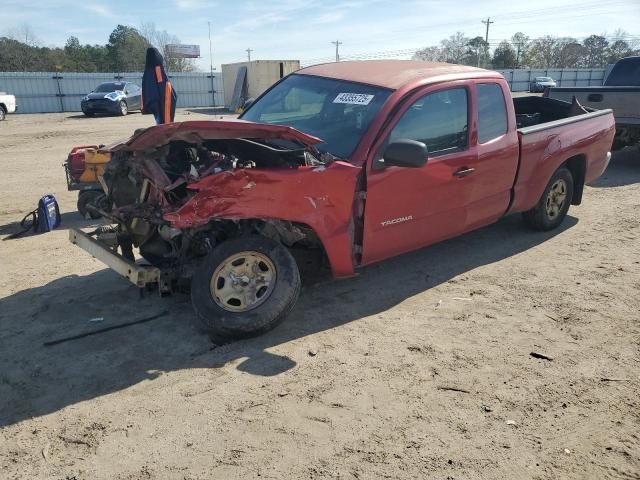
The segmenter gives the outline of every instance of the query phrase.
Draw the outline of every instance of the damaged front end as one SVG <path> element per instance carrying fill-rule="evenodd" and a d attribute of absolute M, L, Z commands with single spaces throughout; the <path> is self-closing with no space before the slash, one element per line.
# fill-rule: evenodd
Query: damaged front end
<path fill-rule="evenodd" d="M 259 183 L 270 186 L 268 196 L 273 196 L 275 177 L 269 177 L 268 171 L 286 175 L 301 169 L 311 170 L 324 169 L 330 160 L 317 152 L 312 146 L 320 140 L 287 127 L 251 124 L 244 122 L 187 122 L 148 129 L 139 133 L 126 142 L 110 147 L 111 160 L 105 167 L 103 185 L 113 208 L 111 212 L 99 212 L 113 224 L 93 232 L 98 242 L 132 262 L 136 259 L 134 249 L 138 250 L 139 256 L 162 272 L 164 290 L 190 279 L 196 266 L 218 244 L 230 238 L 253 233 L 258 233 L 290 247 L 296 244 L 320 248 L 320 241 L 310 227 L 286 219 L 286 199 L 281 199 L 278 204 L 281 211 L 265 217 L 257 214 L 270 201 L 259 194 L 251 200 L 252 191 Z M 263 205 L 246 206 L 248 199 Z"/>

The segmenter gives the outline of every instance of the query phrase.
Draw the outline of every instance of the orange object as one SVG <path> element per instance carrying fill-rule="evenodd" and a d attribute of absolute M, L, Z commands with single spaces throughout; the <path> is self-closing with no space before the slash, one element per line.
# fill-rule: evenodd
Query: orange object
<path fill-rule="evenodd" d="M 87 183 L 98 182 L 98 177 L 104 175 L 104 165 L 111 160 L 111 152 L 106 152 L 95 149 L 86 149 L 84 152 L 84 158 L 85 168 L 79 179 L 79 183 Z"/>
<path fill-rule="evenodd" d="M 171 83 L 167 80 L 165 88 L 164 123 L 171 123 L 171 94 L 172 88 Z"/>

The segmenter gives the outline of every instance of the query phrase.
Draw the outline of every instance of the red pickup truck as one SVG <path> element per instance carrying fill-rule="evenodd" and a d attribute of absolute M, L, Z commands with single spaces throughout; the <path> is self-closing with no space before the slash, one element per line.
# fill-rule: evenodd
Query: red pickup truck
<path fill-rule="evenodd" d="M 162 292 L 189 281 L 192 301 L 199 323 L 214 337 L 241 337 L 266 331 L 283 319 L 295 304 L 301 288 L 300 272 L 291 250 L 317 250 L 324 254 L 335 277 L 353 276 L 358 268 L 468 232 L 520 211 L 526 223 L 539 231 L 558 227 L 570 206 L 580 204 L 585 183 L 595 180 L 607 167 L 615 129 L 611 110 L 590 111 L 576 104 L 539 97 L 511 98 L 507 83 L 498 73 L 465 66 L 411 61 L 363 61 L 316 65 L 288 75 L 264 93 L 236 121 L 191 121 L 155 126 L 134 134 L 129 140 L 109 147 L 111 157 L 103 177 L 114 210 L 100 213 L 113 223 L 90 234 L 71 230 L 71 240 L 140 286 L 157 281 Z M 135 263 L 134 246 L 149 264 Z"/>

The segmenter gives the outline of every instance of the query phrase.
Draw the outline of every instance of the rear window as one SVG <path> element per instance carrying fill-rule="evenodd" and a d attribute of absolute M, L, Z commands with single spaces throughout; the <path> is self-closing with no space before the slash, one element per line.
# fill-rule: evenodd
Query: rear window
<path fill-rule="evenodd" d="M 494 139 L 503 135 L 507 132 L 507 116 L 505 100 L 501 86 L 498 84 L 489 83 L 487 84 L 477 84 L 477 91 L 478 113 L 478 143 L 486 143 Z"/>

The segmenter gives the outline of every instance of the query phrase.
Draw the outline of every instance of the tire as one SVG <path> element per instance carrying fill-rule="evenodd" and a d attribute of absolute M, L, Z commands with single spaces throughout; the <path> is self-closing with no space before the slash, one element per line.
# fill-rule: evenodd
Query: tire
<path fill-rule="evenodd" d="M 288 315 L 298 299 L 301 287 L 301 281 L 298 267 L 291 253 L 281 244 L 273 240 L 257 235 L 251 235 L 228 240 L 216 246 L 209 254 L 195 272 L 191 280 L 191 299 L 199 327 L 208 333 L 213 341 L 243 338 L 257 335 L 272 329 Z M 232 284 L 234 275 L 239 282 L 260 278 L 271 278 L 271 281 L 260 281 L 256 295 L 250 295 L 251 289 Z M 249 292 L 249 296 L 257 300 L 252 304 L 241 305 L 238 300 L 243 294 L 235 292 Z M 259 274 L 249 278 L 253 271 Z M 214 274 L 217 279 L 214 284 Z"/>
<path fill-rule="evenodd" d="M 6 111 L 4 107 L 5 106 L 0 106 L 0 121 L 1 121 L 5 120 L 6 116 Z"/>
<path fill-rule="evenodd" d="M 93 112 L 83 111 L 83 114 L 88 117 L 94 117 L 95 114 Z"/>
<path fill-rule="evenodd" d="M 119 115 L 122 116 L 126 116 L 128 113 L 128 108 L 127 103 L 123 100 L 122 99 L 119 103 Z"/>
<path fill-rule="evenodd" d="M 87 190 L 80 193 L 78 198 L 77 207 L 78 211 L 84 219 L 97 219 L 101 217 L 98 213 L 88 209 L 87 205 L 94 205 L 100 207 L 100 203 L 104 201 L 104 197 L 106 198 L 103 192 L 96 190 Z"/>
<path fill-rule="evenodd" d="M 552 176 L 536 206 L 532 209 L 523 213 L 523 218 L 525 223 L 532 228 L 539 231 L 549 231 L 559 226 L 563 221 L 570 207 L 573 195 L 574 183 L 572 174 L 567 168 L 561 167 Z"/>

